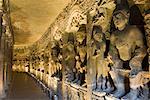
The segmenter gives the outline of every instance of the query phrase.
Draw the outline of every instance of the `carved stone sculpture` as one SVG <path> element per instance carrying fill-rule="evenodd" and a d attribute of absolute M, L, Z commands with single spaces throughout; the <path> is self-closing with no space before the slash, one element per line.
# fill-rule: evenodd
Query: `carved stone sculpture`
<path fill-rule="evenodd" d="M 77 33 L 75 33 L 76 35 L 76 54 L 77 52 L 76 61 L 77 59 L 76 64 L 77 75 L 78 81 L 76 80 L 73 82 L 77 81 L 76 82 L 81 85 L 84 83 L 85 83 L 85 70 L 84 72 L 83 67 L 86 69 L 85 65 L 86 67 L 86 53 L 87 55 L 86 48 L 86 31 L 85 33 L 86 29 L 86 26 L 85 25 L 81 25 Z"/>
<path fill-rule="evenodd" d="M 114 79 L 114 83 L 117 89 L 116 90 L 114 93 L 114 96 L 119 97 L 123 96 L 125 94 L 124 77 L 121 73 L 120 73 L 115 69 L 122 69 L 123 67 L 123 62 L 125 61 L 129 61 L 129 66 L 131 68 L 130 76 L 132 76 L 132 77 L 138 74 L 142 69 L 142 61 L 146 54 L 146 49 L 143 42 L 143 36 L 141 32 L 134 26 L 129 26 L 128 24 L 129 14 L 127 10 L 125 9 L 120 9 L 118 6 L 118 8 L 115 12 L 113 18 L 114 24 L 117 29 L 116 31 L 112 33 L 111 38 L 110 50 L 109 54 L 110 54 L 114 63 L 112 67 L 112 68 L 116 73 L 116 78 Z M 128 66 L 124 66 L 127 67 L 128 67 Z"/>
<path fill-rule="evenodd" d="M 56 64 L 52 59 L 51 63 L 52 65 L 51 70 L 52 76 L 53 78 L 56 71 Z"/>
<path fill-rule="evenodd" d="M 63 66 L 65 66 L 65 72 L 64 72 L 66 75 L 65 74 L 66 80 L 70 82 L 74 80 L 74 75 L 73 70 L 75 67 L 75 57 L 74 42 L 74 37 L 73 33 L 65 33 L 68 34 L 68 39 L 67 37 L 68 42 L 65 44 L 63 44 L 62 54 L 63 58 Z"/>
<path fill-rule="evenodd" d="M 58 42 L 56 41 L 55 40 L 52 46 L 51 53 L 52 58 L 56 63 L 58 61 L 58 57 L 60 52 L 60 48 Z"/>
<path fill-rule="evenodd" d="M 87 82 L 88 81 L 89 81 L 88 84 L 92 84 L 92 87 L 88 87 L 91 88 L 94 90 L 101 91 L 109 92 L 113 90 L 113 88 L 110 83 L 108 76 L 109 69 L 108 64 L 109 64 L 107 60 L 108 59 L 104 59 L 104 53 L 106 49 L 106 43 L 105 38 L 109 39 L 109 35 L 107 31 L 109 31 L 109 27 L 111 16 L 115 6 L 114 1 L 110 0 L 97 0 L 93 7 L 92 8 L 89 12 L 89 14 L 87 18 L 88 19 L 88 23 L 87 28 L 88 26 L 87 43 L 87 59 L 88 59 L 87 63 L 88 69 L 88 74 L 91 75 L 86 77 L 92 77 L 90 78 L 92 79 L 88 78 Z M 96 86 L 97 84 L 97 88 Z"/>
<path fill-rule="evenodd" d="M 140 72 L 134 77 L 130 77 L 130 88 L 131 88 L 129 93 L 123 97 L 123 99 L 132 100 L 148 100 L 149 98 L 149 91 L 148 84 L 150 80 L 150 76 L 148 72 Z M 150 30 L 149 32 L 150 28 L 150 22 L 149 24 L 150 20 L 149 22 L 150 18 L 150 14 L 149 14 L 150 12 L 148 11 L 146 11 L 144 19 L 145 19 L 146 26 L 145 24 L 146 37 L 148 48 L 150 47 L 149 45 L 150 41 L 149 43 L 150 34 Z M 147 50 L 148 52 L 149 54 L 149 49 Z"/>
<path fill-rule="evenodd" d="M 114 10 L 116 5 L 115 4 L 113 0 L 96 0 L 96 2 L 92 8 L 92 10 L 90 12 L 91 19 L 92 23 L 92 25 L 100 25 L 101 27 L 102 32 L 105 34 L 105 38 L 108 39 L 110 38 L 110 33 L 108 32 L 110 29 L 110 23 L 113 11 Z"/>
<path fill-rule="evenodd" d="M 55 97 L 57 94 L 58 98 L 55 99 L 74 100 L 98 100 L 104 99 L 109 100 L 149 100 L 148 96 L 149 94 L 149 86 L 150 75 L 144 65 L 148 64 L 147 63 L 147 55 L 145 58 L 146 52 L 149 57 L 149 65 L 150 63 L 150 14 L 149 10 L 144 14 L 145 22 L 145 31 L 138 18 L 138 17 L 134 19 L 129 13 L 127 9 L 124 9 L 123 5 L 118 9 L 119 5 L 125 1 L 133 2 L 129 5 L 131 6 L 130 11 L 136 12 L 132 7 L 136 5 L 140 14 L 147 10 L 150 5 L 146 4 L 150 0 L 71 0 L 75 2 L 68 3 L 68 5 L 52 24 L 45 33 L 40 40 L 31 45 L 31 58 L 29 54 L 30 60 L 30 72 L 34 74 L 37 78 L 41 78 L 43 83 L 48 83 L 48 87 L 50 87 L 50 95 Z M 21 60 L 17 60 L 18 62 L 13 66 L 18 70 L 22 70 L 21 65 L 23 69 L 24 62 L 21 62 Z M 26 53 L 27 48 L 23 47 L 25 48 L 16 50 L 19 57 L 19 53 Z M 143 33 L 140 31 L 145 32 L 146 38 L 145 42 L 143 42 Z M 129 23 L 133 25 L 141 25 L 137 28 L 136 26 L 131 26 L 127 23 Z M 144 43 L 147 43 L 147 53 Z M 113 14 L 116 4 L 117 2 L 117 8 Z M 5 32 L 6 28 L 2 31 Z M 149 72 L 150 70 L 150 64 L 149 66 Z M 132 21 L 136 23 L 133 24 Z M 49 58 L 44 58 L 47 56 Z M 138 5 L 143 4 L 145 5 Z M 138 13 L 135 14 L 139 15 Z"/>
<path fill-rule="evenodd" d="M 48 72 L 51 77 L 52 74 L 51 69 L 52 65 L 51 62 L 51 58 L 49 56 L 48 63 Z"/>
<path fill-rule="evenodd" d="M 150 81 L 150 75 L 148 73 L 144 72 L 139 72 L 135 77 L 131 78 L 130 79 L 130 88 L 131 88 L 129 93 L 122 98 L 125 100 L 148 100 L 149 96 L 148 98 L 149 94 L 148 82 Z"/>
<path fill-rule="evenodd" d="M 77 5 L 73 7 L 70 13 L 70 16 L 68 20 L 66 30 L 64 31 L 69 32 L 77 32 L 79 29 L 80 25 L 85 24 L 87 23 L 87 19 L 85 14 L 83 13 L 81 8 Z"/>

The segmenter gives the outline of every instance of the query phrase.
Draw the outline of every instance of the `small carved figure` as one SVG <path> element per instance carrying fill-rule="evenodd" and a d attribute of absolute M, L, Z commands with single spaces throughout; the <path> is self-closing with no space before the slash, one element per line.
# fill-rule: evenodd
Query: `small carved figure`
<path fill-rule="evenodd" d="M 58 61 L 58 57 L 60 52 L 60 48 L 58 42 L 54 41 L 53 46 L 52 44 L 51 54 L 52 58 L 56 63 Z"/>
<path fill-rule="evenodd" d="M 51 76 L 54 77 L 56 72 L 56 64 L 52 59 L 51 62 L 51 66 L 52 64 L 51 71 Z"/>
<path fill-rule="evenodd" d="M 80 56 L 76 56 L 76 70 L 75 68 L 76 75 L 76 79 L 72 82 L 79 85 L 83 85 L 86 86 L 86 81 L 85 77 L 86 71 L 86 64 L 82 62 L 81 61 L 79 57 Z"/>
<path fill-rule="evenodd" d="M 67 81 L 72 82 L 74 79 L 74 74 L 73 70 L 75 67 L 75 57 L 74 42 L 74 34 L 72 33 L 65 33 L 68 34 L 68 39 L 67 37 L 68 43 L 63 44 L 62 53 L 63 59 L 63 63 L 62 61 L 63 64 L 64 69 L 65 67 L 65 73 L 66 75 L 65 76 Z"/>
<path fill-rule="evenodd" d="M 76 34 L 76 52 L 78 56 L 76 56 L 76 61 L 77 59 L 76 64 L 77 75 L 80 75 L 76 77 L 78 78 L 77 84 L 78 82 L 81 86 L 84 82 L 85 84 L 85 71 L 81 70 L 84 69 L 82 68 L 86 66 L 86 53 L 87 55 L 86 48 L 86 26 L 85 25 L 81 25 L 77 33 Z"/>
<path fill-rule="evenodd" d="M 97 85 L 97 89 L 95 90 L 100 91 L 102 91 L 109 92 L 113 90 L 113 88 L 110 83 L 108 76 L 109 70 L 110 70 L 108 66 L 109 63 L 105 57 L 104 59 L 104 53 L 106 49 L 106 44 L 105 40 L 104 35 L 100 29 L 100 26 L 95 26 L 94 25 L 92 34 L 93 36 L 93 41 L 92 45 L 93 51 L 92 49 L 93 53 L 93 68 L 95 65 L 96 69 L 96 75 Z"/>
<path fill-rule="evenodd" d="M 88 74 L 92 76 L 88 76 L 88 77 L 92 77 L 90 78 L 92 79 L 88 78 L 89 84 L 92 84 L 92 88 L 93 90 L 102 91 L 109 92 L 113 90 L 113 88 L 110 83 L 108 76 L 109 70 L 108 63 L 107 59 L 104 58 L 104 53 L 106 50 L 106 40 L 104 39 L 109 39 L 110 37 L 109 31 L 109 26 L 112 13 L 115 7 L 115 5 L 114 1 L 110 0 L 97 0 L 93 7 L 92 8 L 89 12 L 88 19 L 88 33 L 90 34 L 87 34 L 87 64 L 88 62 L 87 66 L 89 66 L 88 69 Z M 97 83 L 97 88 L 96 86 Z"/>
<path fill-rule="evenodd" d="M 75 75 L 75 81 L 74 79 L 73 83 L 78 83 L 79 79 L 79 73 L 80 75 L 79 70 L 81 68 L 80 64 L 81 65 L 79 60 L 79 56 L 77 56 L 75 57 L 76 61 L 76 65 L 74 69 L 73 69 L 76 74 Z"/>

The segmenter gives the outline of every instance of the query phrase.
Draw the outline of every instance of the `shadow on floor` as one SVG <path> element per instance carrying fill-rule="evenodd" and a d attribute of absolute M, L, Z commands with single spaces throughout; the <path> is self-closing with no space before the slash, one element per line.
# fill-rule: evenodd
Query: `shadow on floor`
<path fill-rule="evenodd" d="M 13 72 L 12 84 L 11 84 L 9 89 L 8 91 L 7 98 L 3 99 L 6 100 L 49 100 L 48 96 L 42 91 L 41 87 L 38 87 L 38 85 L 35 80 L 26 73 Z"/>

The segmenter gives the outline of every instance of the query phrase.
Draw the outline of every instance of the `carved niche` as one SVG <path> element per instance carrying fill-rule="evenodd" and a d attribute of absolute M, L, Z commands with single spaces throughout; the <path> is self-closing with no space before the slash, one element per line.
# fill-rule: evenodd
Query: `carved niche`
<path fill-rule="evenodd" d="M 68 19 L 69 17 L 68 21 L 67 26 L 65 31 L 68 32 L 77 32 L 79 28 L 80 25 L 82 24 L 86 24 L 87 22 L 87 18 L 84 12 L 80 7 L 76 5 L 76 7 L 75 5 L 69 13 Z"/>

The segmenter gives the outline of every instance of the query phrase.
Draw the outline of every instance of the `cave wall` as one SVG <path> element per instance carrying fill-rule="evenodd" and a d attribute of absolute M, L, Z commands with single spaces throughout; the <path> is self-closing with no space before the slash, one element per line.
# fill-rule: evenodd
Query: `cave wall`
<path fill-rule="evenodd" d="M 114 27 L 112 18 L 115 10 L 121 2 L 126 0 L 77 0 L 73 0 L 59 15 L 51 26 L 47 30 L 40 39 L 31 46 L 23 47 L 16 47 L 14 50 L 14 63 L 13 67 L 15 71 L 27 72 L 34 76 L 39 80 L 45 84 L 49 89 L 49 94 L 51 99 L 55 98 L 67 100 L 112 100 L 123 99 L 127 97 L 127 99 L 133 100 L 137 99 L 142 100 L 148 100 L 149 97 L 148 92 L 149 89 L 148 86 L 150 76 L 149 73 L 150 68 L 149 39 L 149 24 L 147 21 L 149 12 L 149 0 L 141 0 L 128 0 L 129 6 L 130 15 L 128 24 L 134 27 L 138 28 L 138 32 L 142 33 L 143 38 L 138 38 L 143 41 L 142 47 L 144 47 L 144 57 L 142 61 L 138 66 L 141 65 L 142 69 L 132 77 L 130 75 L 133 71 L 132 67 L 128 64 L 124 64 L 124 67 L 120 69 L 114 68 L 112 67 L 115 62 L 109 55 L 111 39 L 113 32 L 119 29 Z M 101 33 L 103 38 L 103 43 L 96 42 L 91 41 L 92 38 L 94 38 L 94 32 Z M 119 91 L 118 94 L 114 95 L 119 85 L 125 86 L 126 91 L 123 95 L 119 96 L 117 95 L 123 92 L 123 90 Z M 91 51 L 98 46 L 100 46 L 100 52 Z M 97 88 L 98 84 L 102 84 L 105 86 L 102 90 Z M 98 82 L 98 75 L 101 77 L 101 73 L 103 78 L 100 78 L 103 82 Z M 106 46 L 107 50 L 103 50 L 102 46 Z M 96 57 L 103 56 L 96 61 Z M 118 83 L 113 80 L 118 79 L 119 81 Z M 102 61 L 97 66 L 98 61 Z M 133 38 L 128 40 L 134 40 L 134 36 Z M 96 47 L 92 44 L 96 43 Z M 122 39 L 125 37 L 118 37 Z M 138 95 L 136 96 L 130 97 L 133 95 Z M 115 54 L 115 51 L 111 52 Z"/>
<path fill-rule="evenodd" d="M 12 64 L 12 60 L 13 44 L 13 33 L 10 20 L 9 11 L 9 0 L 1 0 L 0 3 L 0 99 L 4 98 L 6 95 L 6 90 L 7 90 L 9 85 L 11 81 L 11 75 L 12 67 L 11 69 Z"/>

